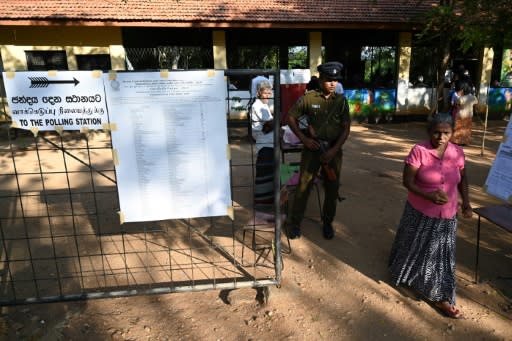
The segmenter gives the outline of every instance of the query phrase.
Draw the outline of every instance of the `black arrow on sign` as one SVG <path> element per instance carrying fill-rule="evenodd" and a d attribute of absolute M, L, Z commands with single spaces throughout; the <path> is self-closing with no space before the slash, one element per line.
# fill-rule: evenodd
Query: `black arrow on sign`
<path fill-rule="evenodd" d="M 51 84 L 74 84 L 75 86 L 80 82 L 75 78 L 72 79 L 74 80 L 48 80 L 48 78 L 44 77 L 29 77 L 29 78 L 31 82 L 30 88 L 42 88 L 47 87 Z"/>

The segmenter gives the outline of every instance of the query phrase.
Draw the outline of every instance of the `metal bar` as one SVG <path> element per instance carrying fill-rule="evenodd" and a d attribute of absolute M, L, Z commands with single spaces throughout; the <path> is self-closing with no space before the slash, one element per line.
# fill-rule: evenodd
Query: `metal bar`
<path fill-rule="evenodd" d="M 480 237 L 481 221 L 481 217 L 482 216 L 478 215 L 477 235 L 476 254 L 475 273 L 475 283 L 478 284 L 478 274 L 479 256 L 479 251 Z"/>
<path fill-rule="evenodd" d="M 275 222 L 276 226 L 275 231 L 275 245 L 276 247 L 274 256 L 275 262 L 275 274 L 277 282 L 280 284 L 281 280 L 282 260 L 281 253 L 281 232 L 283 223 L 281 217 L 281 200 L 280 167 L 281 161 L 280 157 L 281 153 L 280 146 L 280 124 L 281 120 L 280 105 L 274 105 L 274 126 L 273 130 L 274 138 L 274 196 L 275 218 Z M 280 103 L 280 75 L 279 70 L 274 72 L 274 83 L 276 84 L 274 88 L 274 103 Z"/>
<path fill-rule="evenodd" d="M 198 284 L 191 286 L 165 286 L 157 288 L 143 289 L 134 289 L 114 291 L 108 291 L 57 296 L 32 297 L 14 301 L 0 301 L 0 306 L 8 306 L 28 304 L 38 304 L 58 302 L 69 301 L 78 301 L 92 299 L 96 299 L 115 298 L 142 295 L 156 295 L 186 292 L 198 292 L 210 290 L 224 290 L 248 288 L 257 288 L 280 284 L 276 280 L 270 279 L 257 280 L 259 281 L 246 282 L 218 283 L 214 285 L 213 283 L 205 284 Z"/>

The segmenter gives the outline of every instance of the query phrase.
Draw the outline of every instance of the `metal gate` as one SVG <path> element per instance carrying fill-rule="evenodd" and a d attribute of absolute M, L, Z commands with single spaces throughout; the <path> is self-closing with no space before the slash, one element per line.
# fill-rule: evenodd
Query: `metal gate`
<path fill-rule="evenodd" d="M 33 132 L 9 128 L 8 124 L 2 124 L 0 135 L 0 305 L 10 305 L 190 291 L 235 289 L 244 287 L 267 288 L 271 285 L 279 285 L 282 265 L 280 256 L 281 250 L 281 230 L 280 197 L 278 180 L 275 185 L 275 203 L 266 212 L 276 217 L 275 221 L 259 225 L 252 202 L 253 197 L 255 156 L 253 144 L 246 139 L 230 133 L 241 126 L 229 127 L 231 189 L 233 209 L 232 217 L 215 217 L 120 224 L 118 195 L 110 134 L 108 130 L 89 131 Z M 266 70 L 225 70 L 227 78 L 260 74 L 274 76 L 275 103 L 279 103 L 279 72 Z M 279 179 L 279 162 L 274 162 L 274 178 Z M 275 127 L 279 124 L 279 105 L 275 105 Z M 279 160 L 279 149 L 274 147 L 274 160 Z M 228 89 L 227 108 L 232 100 Z M 275 128 L 276 142 L 279 133 Z"/>

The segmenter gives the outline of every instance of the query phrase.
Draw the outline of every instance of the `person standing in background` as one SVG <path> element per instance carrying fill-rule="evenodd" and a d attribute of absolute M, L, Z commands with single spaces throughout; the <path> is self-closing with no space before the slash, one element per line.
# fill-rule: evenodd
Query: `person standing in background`
<path fill-rule="evenodd" d="M 317 76 L 311 76 L 311 78 L 309 82 L 307 83 L 306 88 L 306 92 L 308 91 L 315 90 L 319 90 L 320 88 L 319 80 Z"/>
<path fill-rule="evenodd" d="M 271 81 L 263 77 L 256 85 L 256 98 L 250 109 L 251 129 L 252 138 L 255 142 L 256 154 L 257 152 L 254 197 L 254 203 L 256 206 L 261 205 L 272 205 L 274 202 L 274 157 L 273 118 L 269 104 L 269 100 L 273 94 Z"/>
<path fill-rule="evenodd" d="M 457 117 L 460 106 L 459 99 L 462 95 L 462 83 L 460 80 L 456 80 L 453 88 L 450 95 L 450 113 L 452 117 L 453 122 L 455 122 L 456 117 Z"/>
<path fill-rule="evenodd" d="M 252 78 L 251 83 L 251 87 L 250 94 L 253 101 L 258 95 L 257 86 L 261 81 L 265 80 L 270 81 L 269 78 L 266 77 L 261 75 L 257 75 L 256 77 Z"/>

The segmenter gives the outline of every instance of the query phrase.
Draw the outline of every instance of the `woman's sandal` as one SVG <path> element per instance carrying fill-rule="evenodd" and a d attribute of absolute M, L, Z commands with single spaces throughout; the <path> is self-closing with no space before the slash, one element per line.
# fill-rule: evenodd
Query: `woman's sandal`
<path fill-rule="evenodd" d="M 439 302 L 434 304 L 435 307 L 444 315 L 451 318 L 458 319 L 464 319 L 464 316 L 462 312 L 454 306 L 447 303 L 441 302 L 443 303 Z"/>

